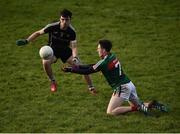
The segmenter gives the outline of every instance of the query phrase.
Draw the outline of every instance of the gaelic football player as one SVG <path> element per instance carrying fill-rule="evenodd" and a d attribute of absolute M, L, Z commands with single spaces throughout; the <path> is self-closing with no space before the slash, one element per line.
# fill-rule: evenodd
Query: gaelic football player
<path fill-rule="evenodd" d="M 140 111 L 144 113 L 146 115 L 148 115 L 148 109 L 150 108 L 154 108 L 158 109 L 163 112 L 167 112 L 167 108 L 164 105 L 157 102 L 158 101 L 153 101 L 149 103 L 143 103 L 139 98 L 137 94 L 135 85 L 133 83 L 124 72 L 122 66 L 120 62 L 114 53 L 111 53 L 112 44 L 111 41 L 107 40 L 99 40 L 98 44 L 97 51 L 101 60 L 99 61 L 95 64 L 87 65 L 83 65 L 68 67 L 63 68 L 63 71 L 81 74 L 89 74 L 101 71 L 105 77 L 107 81 L 112 88 L 113 92 L 107 108 L 107 114 L 113 115 L 117 115 L 129 112 L 136 111 Z M 130 105 L 128 106 L 123 106 L 124 101 L 128 101 Z"/>

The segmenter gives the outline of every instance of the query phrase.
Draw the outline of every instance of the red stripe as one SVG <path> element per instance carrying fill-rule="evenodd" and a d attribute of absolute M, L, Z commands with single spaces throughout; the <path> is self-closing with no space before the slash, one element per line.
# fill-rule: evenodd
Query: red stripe
<path fill-rule="evenodd" d="M 115 68 L 115 65 L 118 61 L 117 58 L 115 59 L 108 64 L 108 70 L 113 70 L 111 69 Z"/>

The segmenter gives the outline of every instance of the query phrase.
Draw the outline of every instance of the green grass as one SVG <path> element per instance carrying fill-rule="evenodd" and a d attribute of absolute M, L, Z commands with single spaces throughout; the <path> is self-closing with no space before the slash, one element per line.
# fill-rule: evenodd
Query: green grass
<path fill-rule="evenodd" d="M 180 26 L 180 14 L 179 9 L 180 5 L 180 1 L 176 0 L 99 0 L 68 0 L 64 1 L 60 0 L 30 0 L 26 1 L 22 0 L 15 1 L 11 0 L 1 1 L 0 2 L 0 43 L 1 47 L 0 52 L 0 129 L 1 133 L 10 132 L 84 132 L 99 133 L 104 132 L 108 133 L 113 132 L 164 132 L 168 133 L 176 132 L 180 132 L 179 126 L 180 120 L 179 116 L 180 110 L 179 94 L 180 64 L 180 36 L 179 32 Z M 157 113 L 157 117 L 146 117 L 140 113 L 136 112 L 115 117 L 106 115 L 106 108 L 112 92 L 108 84 L 100 73 L 93 74 L 92 78 L 96 87 L 99 92 L 98 96 L 92 96 L 87 92 L 87 88 L 82 76 L 73 74 L 65 74 L 60 70 L 61 62 L 54 64 L 53 69 L 56 75 L 59 89 L 56 93 L 52 94 L 49 89 L 49 84 L 42 67 L 38 52 L 40 47 L 46 43 L 47 39 L 46 35 L 41 37 L 31 44 L 24 47 L 19 47 L 15 45 L 15 41 L 20 38 L 25 38 L 35 31 L 40 29 L 54 20 L 58 20 L 59 11 L 63 8 L 69 8 L 73 13 L 72 25 L 76 28 L 77 33 L 79 56 L 86 63 L 95 63 L 99 60 L 96 50 L 98 38 L 106 38 L 112 40 L 113 44 L 113 50 L 117 55 L 123 64 L 125 71 L 137 87 L 137 91 L 140 97 L 145 100 L 157 99 L 164 103 L 168 104 L 171 110 L 168 114 Z"/>

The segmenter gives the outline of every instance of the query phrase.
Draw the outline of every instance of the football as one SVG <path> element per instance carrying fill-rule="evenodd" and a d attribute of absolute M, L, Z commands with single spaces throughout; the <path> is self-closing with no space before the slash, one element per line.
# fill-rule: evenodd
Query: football
<path fill-rule="evenodd" d="M 42 59 L 46 60 L 50 59 L 53 55 L 53 51 L 51 47 L 49 46 L 45 46 L 41 47 L 41 49 L 39 50 L 39 54 Z"/>

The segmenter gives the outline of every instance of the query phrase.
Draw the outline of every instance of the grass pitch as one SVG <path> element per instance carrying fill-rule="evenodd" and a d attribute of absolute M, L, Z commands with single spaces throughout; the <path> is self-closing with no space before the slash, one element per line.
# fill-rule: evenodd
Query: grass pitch
<path fill-rule="evenodd" d="M 55 0 L 51 1 L 47 0 L 30 0 L 26 1 L 22 0 L 15 1 L 11 0 L 1 1 L 0 8 L 0 46 L 0 67 L 0 132 L 70 132 L 99 133 L 103 132 L 108 133 L 115 132 L 119 133 L 126 132 L 180 132 L 179 126 L 180 122 L 179 109 L 180 111 L 179 95 L 180 53 L 180 36 L 179 32 L 180 26 L 180 14 L 179 9 L 180 5 L 180 1 L 176 0 L 132 0 L 88 0 L 84 1 L 78 0 L 67 0 L 69 1 Z M 42 36 L 34 42 L 24 47 L 19 47 L 15 45 L 15 41 L 20 38 L 26 38 L 33 32 L 42 28 L 47 24 L 59 19 L 59 11 L 64 8 L 68 8 L 73 12 L 72 25 L 76 28 L 77 34 L 79 55 L 84 63 L 94 63 L 99 60 L 96 50 L 97 39 L 104 38 L 112 40 L 113 44 L 113 51 L 116 53 L 124 67 L 125 71 L 137 87 L 137 91 L 140 97 L 144 100 L 148 100 L 156 99 L 169 105 L 171 112 L 167 114 L 157 113 L 155 117 L 146 117 L 142 114 L 137 112 L 127 114 L 115 117 L 106 115 L 106 108 L 112 92 L 110 87 L 100 73 L 93 74 L 92 78 L 96 87 L 99 92 L 98 96 L 92 96 L 87 92 L 87 88 L 82 76 L 73 74 L 65 74 L 59 69 L 62 64 L 60 61 L 52 66 L 55 73 L 59 88 L 57 92 L 52 94 L 49 89 L 49 84 L 46 76 L 43 71 L 40 58 L 38 53 L 41 46 L 46 44 L 47 40 L 47 35 Z"/>

